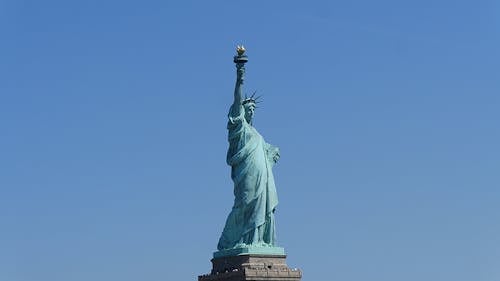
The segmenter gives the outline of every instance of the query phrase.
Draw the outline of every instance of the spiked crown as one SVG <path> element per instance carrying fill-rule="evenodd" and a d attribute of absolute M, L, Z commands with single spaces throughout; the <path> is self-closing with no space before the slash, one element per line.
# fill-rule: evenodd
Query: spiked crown
<path fill-rule="evenodd" d="M 256 91 L 249 97 L 248 98 L 245 94 L 245 98 L 242 102 L 242 105 L 249 104 L 249 103 L 253 103 L 255 105 L 261 102 L 262 101 L 258 101 L 260 100 L 258 99 L 262 97 L 260 96 L 255 97 Z M 256 105 L 255 107 L 257 107 Z"/>

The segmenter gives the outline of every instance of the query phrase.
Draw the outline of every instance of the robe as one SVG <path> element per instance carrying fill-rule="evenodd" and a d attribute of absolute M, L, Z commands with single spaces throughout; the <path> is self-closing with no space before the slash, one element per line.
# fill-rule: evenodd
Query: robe
<path fill-rule="evenodd" d="M 218 244 L 218 250 L 229 249 L 251 245 L 256 246 L 275 246 L 275 234 L 274 211 L 278 203 L 277 194 L 272 169 L 274 163 L 272 159 L 278 149 L 265 142 L 263 138 L 252 125 L 247 122 L 244 116 L 246 110 L 242 107 L 239 115 L 235 114 L 235 110 L 230 109 L 227 126 L 229 146 L 227 157 L 227 164 L 231 166 L 231 175 L 234 185 L 234 205 L 228 217 Z"/>

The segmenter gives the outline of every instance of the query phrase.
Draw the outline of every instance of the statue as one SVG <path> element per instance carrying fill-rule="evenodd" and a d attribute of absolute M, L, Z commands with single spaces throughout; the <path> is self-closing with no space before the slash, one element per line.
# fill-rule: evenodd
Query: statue
<path fill-rule="evenodd" d="M 250 97 L 242 97 L 245 69 L 244 65 L 248 60 L 243 46 L 237 46 L 237 56 L 233 57 L 236 64 L 237 74 L 234 96 L 234 101 L 229 110 L 227 127 L 229 146 L 227 154 L 227 164 L 231 166 L 231 176 L 234 183 L 234 205 L 227 219 L 217 247 L 219 252 L 213 253 L 215 257 L 220 256 L 254 252 L 273 254 L 284 254 L 284 249 L 276 246 L 275 221 L 274 212 L 278 203 L 277 194 L 272 169 L 273 165 L 277 162 L 280 156 L 278 148 L 265 142 L 263 138 L 253 126 L 253 119 L 258 100 L 254 97 L 255 93 Z"/>
<path fill-rule="evenodd" d="M 229 110 L 227 127 L 229 146 L 227 154 L 227 162 L 231 167 L 231 175 L 234 185 L 234 204 L 226 222 L 218 244 L 218 251 L 213 253 L 211 273 L 198 276 L 198 281 L 243 281 L 247 280 L 274 281 L 278 280 L 301 281 L 302 273 L 298 268 L 290 268 L 286 263 L 286 256 L 283 248 L 276 246 L 275 221 L 274 213 L 278 203 L 277 194 L 272 169 L 280 157 L 279 149 L 265 142 L 263 138 L 253 126 L 253 119 L 258 100 L 253 93 L 251 97 L 242 96 L 245 71 L 245 64 L 248 60 L 243 46 L 237 46 L 237 55 L 233 57 L 236 64 L 237 74 L 234 96 L 234 101 Z"/>

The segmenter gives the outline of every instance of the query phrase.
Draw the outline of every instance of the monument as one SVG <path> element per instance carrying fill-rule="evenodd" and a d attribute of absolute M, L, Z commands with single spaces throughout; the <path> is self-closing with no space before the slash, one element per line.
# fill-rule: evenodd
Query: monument
<path fill-rule="evenodd" d="M 234 185 L 234 204 L 228 216 L 217 246 L 218 251 L 213 254 L 211 273 L 197 277 L 199 281 L 243 281 L 247 280 L 260 281 L 299 281 L 301 277 L 301 271 L 297 269 L 292 269 L 287 266 L 284 248 L 276 246 L 275 220 L 274 213 L 278 203 L 276 188 L 273 175 L 272 168 L 280 156 L 278 147 L 268 144 L 253 126 L 253 117 L 259 101 L 255 94 L 249 97 L 243 97 L 243 89 L 245 70 L 245 65 L 248 61 L 244 46 L 237 46 L 237 54 L 234 58 L 237 74 L 234 95 L 234 100 L 229 110 L 227 127 L 229 146 L 227 154 L 227 164 L 231 166 L 231 175 Z"/>

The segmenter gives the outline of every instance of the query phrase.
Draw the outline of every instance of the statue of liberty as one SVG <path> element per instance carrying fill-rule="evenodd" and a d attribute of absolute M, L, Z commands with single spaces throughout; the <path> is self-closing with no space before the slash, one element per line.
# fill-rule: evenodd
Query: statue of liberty
<path fill-rule="evenodd" d="M 277 162 L 280 156 L 278 148 L 267 143 L 254 127 L 252 122 L 258 100 L 253 96 L 243 98 L 242 91 L 244 80 L 245 69 L 244 65 L 248 60 L 244 54 L 245 50 L 243 46 L 237 46 L 238 55 L 233 58 L 237 69 L 237 76 L 234 94 L 234 100 L 229 110 L 227 127 L 229 146 L 227 154 L 227 164 L 231 166 L 231 176 L 234 183 L 234 204 L 228 217 L 217 247 L 220 252 L 238 249 L 260 249 L 259 252 L 266 248 L 275 252 L 282 253 L 283 249 L 275 246 L 276 241 L 274 212 L 278 203 L 277 194 L 272 169 L 273 165 Z"/>

